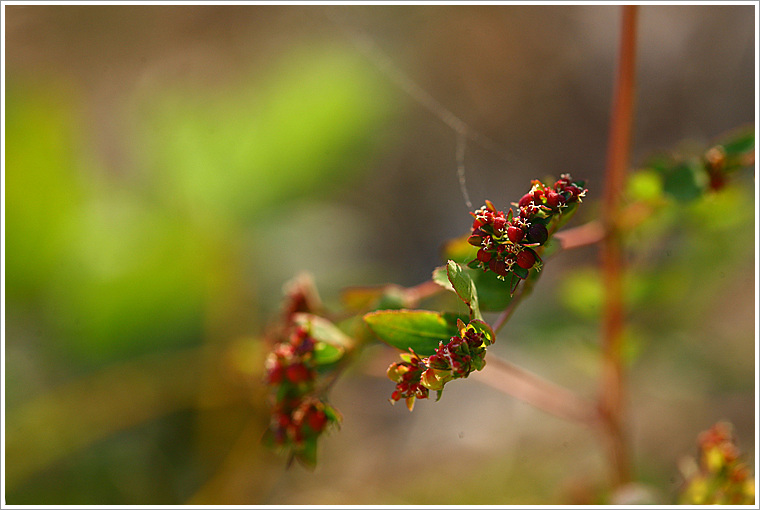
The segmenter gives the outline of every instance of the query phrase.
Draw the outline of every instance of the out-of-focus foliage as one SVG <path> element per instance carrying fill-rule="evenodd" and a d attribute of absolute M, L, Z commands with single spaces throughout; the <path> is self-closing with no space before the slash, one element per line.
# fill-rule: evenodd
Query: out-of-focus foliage
<path fill-rule="evenodd" d="M 726 422 L 720 422 L 699 435 L 698 459 L 688 458 L 682 462 L 682 474 L 686 479 L 679 500 L 679 504 L 702 505 L 755 505 L 755 481 L 748 466 L 741 458 L 742 453 L 737 446 L 732 425 Z"/>
<path fill-rule="evenodd" d="M 118 484 L 105 483 L 90 495 L 35 483 L 51 466 L 90 445 L 134 427 L 154 427 L 151 422 L 194 407 L 199 391 L 231 392 L 232 401 L 240 401 L 245 386 L 262 378 L 262 360 L 255 356 L 222 375 L 213 368 L 210 382 L 205 365 L 224 363 L 225 349 L 199 350 L 201 344 L 231 341 L 220 322 L 240 311 L 255 317 L 256 309 L 242 309 L 252 291 L 246 272 L 247 259 L 270 256 L 272 247 L 244 245 L 241 240 L 250 235 L 257 213 L 286 208 L 307 193 L 329 194 L 337 183 L 351 181 L 374 145 L 372 133 L 387 111 L 383 88 L 370 79 L 367 66 L 341 49 L 314 47 L 285 57 L 264 76 L 220 89 L 199 89 L 171 83 L 147 96 L 134 98 L 133 133 L 126 144 L 136 165 L 129 175 L 114 175 L 103 168 L 91 150 L 91 134 L 82 129 L 82 96 L 76 88 L 52 82 L 46 85 L 10 80 L 7 96 L 6 137 L 7 292 L 11 327 L 7 340 L 11 360 L 8 373 L 7 484 L 10 503 L 98 503 L 120 501 Z M 18 360 L 28 357 L 61 373 L 47 381 L 36 381 Z M 309 232 L 299 232 L 299 238 L 281 240 L 279 249 L 302 249 L 312 239 Z M 188 488 L 171 495 L 146 488 L 152 503 L 189 497 Z M 64 381 L 101 367 L 104 372 L 70 384 Z M 195 457 L 184 478 L 197 479 L 200 458 Z M 159 483 L 159 470 L 178 469 L 158 462 L 151 477 Z M 185 429 L 191 424 L 192 413 L 173 425 Z M 194 457 L 190 450 L 170 460 L 171 464 Z M 236 414 L 249 415 L 255 410 L 237 405 Z M 115 462 L 116 450 L 97 461 Z M 249 319 L 234 319 L 248 328 L 257 328 Z M 70 473 L 80 472 L 90 459 Z"/>

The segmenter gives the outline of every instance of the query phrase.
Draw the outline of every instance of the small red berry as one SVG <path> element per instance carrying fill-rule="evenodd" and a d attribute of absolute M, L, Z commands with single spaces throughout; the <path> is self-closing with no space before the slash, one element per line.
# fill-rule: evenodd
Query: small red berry
<path fill-rule="evenodd" d="M 531 269 L 534 265 L 536 260 L 534 254 L 528 250 L 524 250 L 517 254 L 517 259 L 516 259 L 518 266 L 524 269 Z"/>
<path fill-rule="evenodd" d="M 477 259 L 482 262 L 486 263 L 490 261 L 492 256 L 491 253 L 482 249 L 477 252 Z"/>
<path fill-rule="evenodd" d="M 510 240 L 514 243 L 518 243 L 525 237 L 525 232 L 521 228 L 514 226 L 510 226 L 507 230 L 507 235 Z"/>
<path fill-rule="evenodd" d="M 316 432 L 321 432 L 324 428 L 327 422 L 326 414 L 321 409 L 315 409 L 309 414 L 307 419 L 309 427 L 313 429 Z"/>
<path fill-rule="evenodd" d="M 283 371 L 282 366 L 278 363 L 269 370 L 267 374 L 267 380 L 269 384 L 273 385 L 277 385 L 282 381 L 283 377 Z"/>
<path fill-rule="evenodd" d="M 518 203 L 518 207 L 522 208 L 533 202 L 533 194 L 531 193 L 527 193 L 522 197 Z"/>
<path fill-rule="evenodd" d="M 495 217 L 493 221 L 493 226 L 495 230 L 500 231 L 504 228 L 507 222 L 507 220 L 503 217 Z"/>
<path fill-rule="evenodd" d="M 563 197 L 559 194 L 551 191 L 546 194 L 547 204 L 550 208 L 555 209 L 564 201 Z"/>
<path fill-rule="evenodd" d="M 311 379 L 311 374 L 308 368 L 302 364 L 299 363 L 288 366 L 286 370 L 286 376 L 289 381 L 294 384 L 305 381 Z"/>

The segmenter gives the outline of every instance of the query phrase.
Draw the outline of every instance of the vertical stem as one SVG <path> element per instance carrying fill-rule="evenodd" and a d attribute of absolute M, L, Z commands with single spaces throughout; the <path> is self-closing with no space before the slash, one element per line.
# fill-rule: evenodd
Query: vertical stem
<path fill-rule="evenodd" d="M 624 314 L 622 281 L 623 255 L 620 236 L 616 225 L 629 159 L 633 114 L 637 6 L 622 6 L 622 24 L 617 73 L 613 101 L 603 206 L 603 220 L 607 233 L 601 246 L 601 261 L 605 292 L 605 302 L 603 314 L 602 333 L 603 364 L 599 406 L 604 422 L 604 429 L 614 486 L 619 486 L 631 480 L 629 451 L 624 428 L 625 400 L 626 396 L 622 357 L 622 345 L 624 330 Z"/>

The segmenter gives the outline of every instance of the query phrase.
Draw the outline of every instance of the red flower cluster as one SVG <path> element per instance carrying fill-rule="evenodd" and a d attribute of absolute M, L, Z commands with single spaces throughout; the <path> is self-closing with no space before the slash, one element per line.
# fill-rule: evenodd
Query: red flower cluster
<path fill-rule="evenodd" d="M 340 416 L 336 409 L 316 396 L 315 382 L 317 377 L 317 370 L 313 358 L 316 343 L 305 326 L 294 326 L 287 340 L 276 345 L 266 360 L 266 382 L 273 390 L 274 402 L 268 431 L 266 437 L 274 446 L 290 448 L 293 456 L 308 466 L 313 465 L 316 459 L 316 440 L 330 423 L 339 423 Z"/>
<path fill-rule="evenodd" d="M 446 382 L 460 378 L 465 378 L 473 371 L 482 369 L 485 365 L 486 346 L 490 343 L 483 331 L 477 329 L 471 324 L 467 326 L 461 325 L 460 336 L 453 336 L 447 344 L 440 342 L 434 354 L 427 358 L 422 358 L 411 349 L 409 354 L 401 354 L 402 361 L 394 363 L 387 370 L 388 377 L 396 383 L 396 388 L 390 399 L 392 404 L 404 398 L 411 412 L 415 399 L 426 399 L 429 395 L 429 390 L 439 391 L 438 399 Z"/>
<path fill-rule="evenodd" d="M 561 214 L 572 204 L 581 202 L 587 191 L 583 182 L 574 182 L 569 174 L 563 174 L 553 187 L 547 186 L 537 180 L 532 181 L 532 189 L 516 203 L 517 214 L 510 208 L 508 212 L 498 211 L 490 201 L 486 201 L 486 205 L 471 214 L 474 218 L 471 236 L 467 239 L 470 244 L 479 248 L 476 259 L 468 263 L 469 267 L 477 267 L 495 272 L 502 280 L 512 273 L 521 279 L 526 279 L 530 269 L 541 265 L 541 260 L 538 254 L 533 248 L 542 245 L 548 240 L 549 232 L 547 227 L 554 218 Z"/>

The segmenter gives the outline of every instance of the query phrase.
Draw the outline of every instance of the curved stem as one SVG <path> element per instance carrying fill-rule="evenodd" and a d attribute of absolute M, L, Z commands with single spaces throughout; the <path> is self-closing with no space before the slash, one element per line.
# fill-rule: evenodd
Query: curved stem
<path fill-rule="evenodd" d="M 622 284 L 623 260 L 622 244 L 616 223 L 619 215 L 630 151 L 633 116 L 637 6 L 623 6 L 620 50 L 611 121 L 603 209 L 603 221 L 606 233 L 601 246 L 601 261 L 605 292 L 605 304 L 603 313 L 602 334 L 603 365 L 599 404 L 599 409 L 605 424 L 606 440 L 610 462 L 613 468 L 613 485 L 617 487 L 631 480 L 629 452 L 624 429 L 625 386 L 622 353 L 624 325 L 623 289 Z"/>

